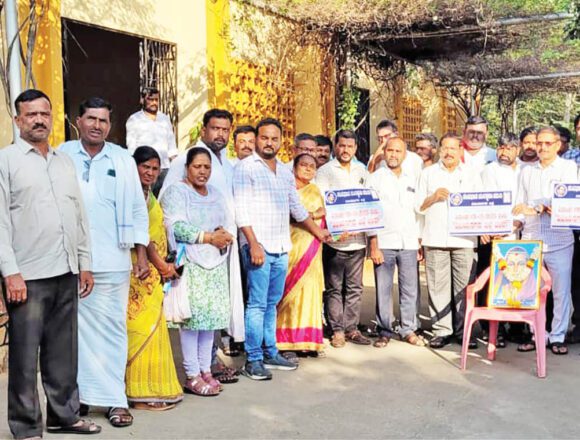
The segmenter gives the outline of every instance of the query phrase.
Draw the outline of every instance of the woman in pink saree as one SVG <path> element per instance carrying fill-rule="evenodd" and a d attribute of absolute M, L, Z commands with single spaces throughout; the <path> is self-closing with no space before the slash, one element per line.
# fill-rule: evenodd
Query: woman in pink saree
<path fill-rule="evenodd" d="M 277 325 L 277 348 L 282 351 L 319 352 L 323 351 L 322 308 L 322 298 L 324 287 L 324 283 L 322 263 L 322 245 L 316 238 L 307 231 L 296 225 L 291 225 L 291 232 L 292 248 L 289 254 L 288 272 L 283 296 L 278 306 Z M 312 181 L 316 173 L 316 160 L 308 154 L 301 154 L 294 159 L 294 170 L 296 185 L 301 202 L 316 222 L 323 228 L 325 212 L 323 198 L 317 186 Z"/>

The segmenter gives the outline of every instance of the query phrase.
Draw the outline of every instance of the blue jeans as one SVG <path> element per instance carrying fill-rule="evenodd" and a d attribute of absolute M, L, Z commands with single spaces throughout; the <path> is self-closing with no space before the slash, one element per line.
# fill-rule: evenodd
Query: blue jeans
<path fill-rule="evenodd" d="M 265 354 L 268 358 L 275 357 L 278 353 L 276 346 L 276 332 L 277 306 L 283 294 L 288 265 L 288 253 L 272 254 L 265 252 L 265 260 L 263 266 L 255 266 L 251 262 L 249 246 L 245 245 L 242 249 L 243 264 L 247 279 L 248 299 L 245 318 L 245 346 L 248 362 L 263 360 Z"/>
<path fill-rule="evenodd" d="M 417 302 L 418 288 L 417 265 L 417 250 L 399 250 L 381 249 L 384 257 L 384 263 L 374 268 L 376 284 L 377 304 L 377 321 L 381 336 L 393 337 L 394 332 L 392 327 L 394 321 L 392 292 L 395 267 L 398 267 L 398 281 L 401 322 L 399 333 L 403 339 L 417 330 Z"/>

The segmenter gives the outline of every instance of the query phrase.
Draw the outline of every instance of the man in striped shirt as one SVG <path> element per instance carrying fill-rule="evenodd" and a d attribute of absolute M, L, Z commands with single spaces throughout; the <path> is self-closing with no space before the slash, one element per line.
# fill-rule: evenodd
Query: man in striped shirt
<path fill-rule="evenodd" d="M 546 127 L 539 130 L 537 136 L 537 147 L 540 160 L 533 165 L 526 167 L 521 171 L 514 215 L 519 216 L 514 224 L 522 229 L 522 240 L 543 240 L 543 261 L 552 278 L 552 289 L 554 301 L 554 308 L 551 329 L 548 337 L 553 353 L 562 355 L 569 353 L 564 341 L 571 314 L 571 276 L 574 238 L 571 230 L 551 229 L 551 205 L 553 186 L 554 182 L 571 183 L 577 182 L 577 168 L 574 162 L 559 158 L 558 153 L 561 147 L 560 134 L 554 127 Z M 518 351 L 530 351 L 535 349 L 535 342 L 519 345 Z M 548 341 L 535 341 L 542 344 Z"/>

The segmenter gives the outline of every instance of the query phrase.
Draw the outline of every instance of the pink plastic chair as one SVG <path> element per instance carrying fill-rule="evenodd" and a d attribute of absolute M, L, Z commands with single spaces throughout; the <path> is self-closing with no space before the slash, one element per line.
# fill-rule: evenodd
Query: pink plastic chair
<path fill-rule="evenodd" d="M 542 266 L 541 275 L 542 284 L 540 292 L 540 307 L 536 310 L 514 309 L 505 309 L 482 307 L 475 307 L 476 294 L 481 291 L 490 277 L 490 268 L 486 269 L 475 282 L 467 287 L 466 298 L 466 311 L 461 356 L 461 369 L 466 370 L 468 347 L 473 325 L 477 320 L 489 320 L 489 342 L 487 348 L 488 360 L 495 360 L 498 326 L 498 322 L 525 322 L 533 328 L 536 342 L 537 366 L 537 376 L 545 379 L 546 373 L 545 324 L 546 320 L 545 310 L 546 298 L 552 284 L 551 278 L 546 268 Z"/>

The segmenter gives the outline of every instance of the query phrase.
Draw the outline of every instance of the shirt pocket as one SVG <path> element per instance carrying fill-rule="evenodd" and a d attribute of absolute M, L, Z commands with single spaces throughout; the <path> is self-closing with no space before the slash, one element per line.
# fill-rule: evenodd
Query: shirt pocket
<path fill-rule="evenodd" d="M 115 196 L 116 192 L 116 176 L 104 175 L 100 180 L 97 186 L 98 186 L 99 193 L 102 198 L 109 201 L 114 202 L 116 198 Z"/>

